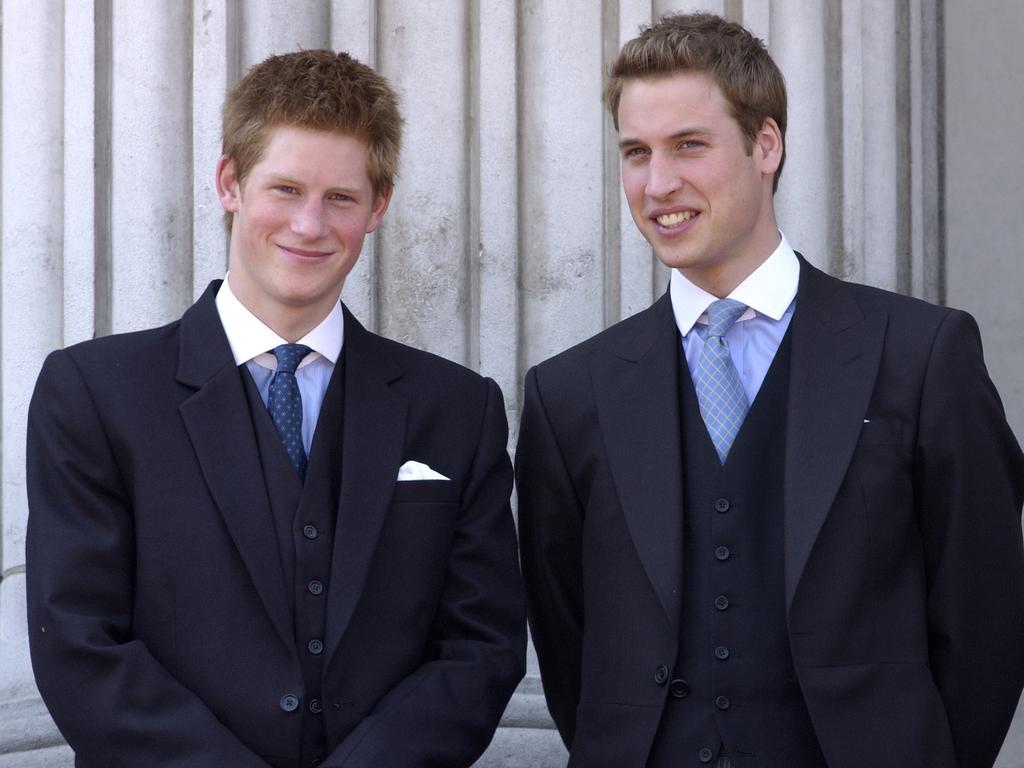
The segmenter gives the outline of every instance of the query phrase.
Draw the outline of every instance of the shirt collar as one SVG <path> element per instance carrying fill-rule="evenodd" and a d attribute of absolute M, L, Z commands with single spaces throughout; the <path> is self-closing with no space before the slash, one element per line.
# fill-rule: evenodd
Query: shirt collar
<path fill-rule="evenodd" d="M 795 298 L 799 281 L 799 262 L 784 234 L 780 232 L 781 241 L 772 254 L 737 286 L 728 296 L 748 306 L 748 310 L 736 322 L 741 322 L 760 314 L 778 321 Z M 717 297 L 697 286 L 676 270 L 672 270 L 670 281 L 670 298 L 677 326 L 681 335 L 686 336 L 698 321 L 706 322 L 706 309 Z"/>
<path fill-rule="evenodd" d="M 236 364 L 241 365 L 253 360 L 266 367 L 275 368 L 276 362 L 273 356 L 267 352 L 277 346 L 288 342 L 260 320 L 237 299 L 225 277 L 216 296 L 215 303 Z M 303 367 L 321 356 L 335 364 L 339 358 L 344 339 L 344 315 L 339 301 L 324 319 L 296 343 L 307 345 L 313 352 L 305 357 L 299 367 Z"/>

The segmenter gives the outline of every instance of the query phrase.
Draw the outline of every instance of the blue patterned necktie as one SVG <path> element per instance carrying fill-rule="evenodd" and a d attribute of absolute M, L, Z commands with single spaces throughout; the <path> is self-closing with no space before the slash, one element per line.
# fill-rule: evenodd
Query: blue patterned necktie
<path fill-rule="evenodd" d="M 271 417 L 282 439 L 286 451 L 300 477 L 304 480 L 307 464 L 307 458 L 302 439 L 302 409 L 301 394 L 294 374 L 302 359 L 311 351 L 308 346 L 296 344 L 284 344 L 274 348 L 272 352 L 277 360 L 277 368 L 270 382 L 267 407 Z"/>
<path fill-rule="evenodd" d="M 747 309 L 746 305 L 732 299 L 721 299 L 712 303 L 707 310 L 709 320 L 708 329 L 702 356 L 698 364 L 695 382 L 700 411 L 721 463 L 725 462 L 732 444 L 741 426 L 749 408 L 747 397 L 731 357 L 728 345 L 724 335 Z"/>

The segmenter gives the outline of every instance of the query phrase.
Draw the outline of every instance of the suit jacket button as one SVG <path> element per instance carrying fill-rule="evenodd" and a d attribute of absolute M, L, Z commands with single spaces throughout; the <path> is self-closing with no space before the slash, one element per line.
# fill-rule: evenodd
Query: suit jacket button
<path fill-rule="evenodd" d="M 720 595 L 715 598 L 714 603 L 715 607 L 720 611 L 726 610 L 729 606 L 729 600 L 727 596 L 723 595 Z"/>
<path fill-rule="evenodd" d="M 309 702 L 308 707 L 309 711 L 313 714 L 321 714 L 323 710 L 321 701 L 317 698 L 312 698 Z"/>
<path fill-rule="evenodd" d="M 730 654 L 729 649 L 725 646 L 719 646 L 715 648 L 714 654 L 716 658 L 720 660 L 724 660 L 729 658 Z"/>
<path fill-rule="evenodd" d="M 710 763 L 713 758 L 713 751 L 709 748 L 705 747 L 700 750 L 698 754 L 699 759 L 701 763 Z"/>
<path fill-rule="evenodd" d="M 318 580 L 314 579 L 309 582 L 307 587 L 309 592 L 313 595 L 319 595 L 323 593 L 324 589 L 324 585 Z"/>
<path fill-rule="evenodd" d="M 289 713 L 296 711 L 299 706 L 299 700 L 297 696 L 293 694 L 285 694 L 280 700 L 279 705 L 282 711 Z"/>
<path fill-rule="evenodd" d="M 731 507 L 730 503 L 727 499 L 723 498 L 718 498 L 714 503 L 714 507 L 716 511 L 720 513 L 724 513 L 728 511 Z"/>
<path fill-rule="evenodd" d="M 310 640 L 307 646 L 309 652 L 314 655 L 320 655 L 323 650 L 323 642 L 319 639 L 313 638 L 315 639 Z"/>
<path fill-rule="evenodd" d="M 720 561 L 726 561 L 730 556 L 730 551 L 728 547 L 724 546 L 718 546 L 715 550 L 714 554 L 716 558 Z"/>
<path fill-rule="evenodd" d="M 715 700 L 715 706 L 720 710 L 724 711 L 729 709 L 730 705 L 730 701 L 727 697 L 723 696 L 718 696 Z"/>
<path fill-rule="evenodd" d="M 669 671 L 666 665 L 659 665 L 656 669 L 654 677 L 654 681 L 659 685 L 663 685 L 668 681 L 669 675 Z"/>
<path fill-rule="evenodd" d="M 690 690 L 687 681 L 683 679 L 673 679 L 670 685 L 670 692 L 673 697 L 678 698 L 686 698 L 689 694 Z"/>
<path fill-rule="evenodd" d="M 318 537 L 319 533 L 318 529 L 313 524 L 308 524 L 303 527 L 302 531 L 305 537 L 310 540 L 314 540 Z"/>

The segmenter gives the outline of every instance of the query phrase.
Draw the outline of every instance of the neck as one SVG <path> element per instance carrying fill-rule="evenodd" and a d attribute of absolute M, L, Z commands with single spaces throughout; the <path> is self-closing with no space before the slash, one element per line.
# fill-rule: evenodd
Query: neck
<path fill-rule="evenodd" d="M 726 297 L 770 257 L 781 242 L 781 237 L 773 215 L 766 225 L 762 225 L 763 233 L 756 238 L 746 253 L 737 254 L 712 268 L 704 268 L 697 270 L 680 269 L 681 273 L 691 282 L 720 299 Z"/>
<path fill-rule="evenodd" d="M 229 271 L 227 281 L 232 292 L 240 303 L 260 321 L 289 343 L 295 343 L 320 324 L 328 316 L 340 299 L 340 290 L 336 293 L 323 297 L 314 303 L 307 303 L 297 306 L 292 306 L 267 299 L 261 300 L 261 293 L 247 291 L 244 282 L 237 279 L 234 272 Z"/>

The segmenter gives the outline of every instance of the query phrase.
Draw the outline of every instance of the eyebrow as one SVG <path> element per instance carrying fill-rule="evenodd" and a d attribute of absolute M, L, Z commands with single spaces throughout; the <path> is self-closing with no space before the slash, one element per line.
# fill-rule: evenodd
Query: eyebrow
<path fill-rule="evenodd" d="M 706 136 L 711 134 L 711 130 L 701 127 L 687 127 L 673 133 L 667 137 L 670 140 L 677 140 L 690 137 L 699 136 Z M 620 139 L 618 145 L 620 149 L 629 146 L 647 143 L 637 138 L 627 137 Z"/>

